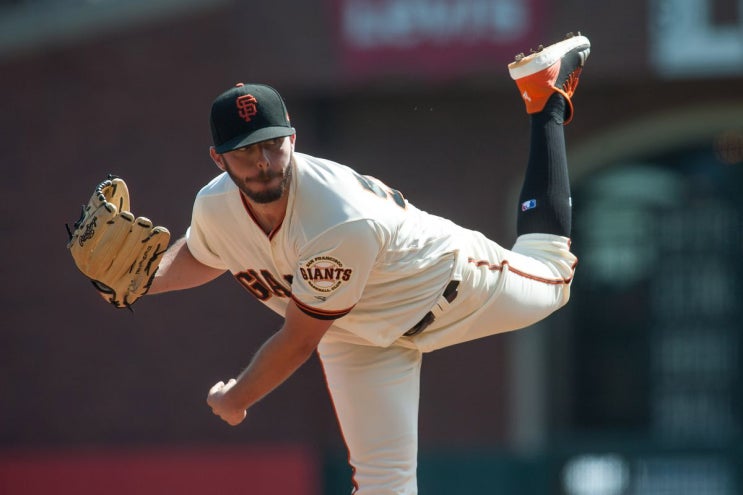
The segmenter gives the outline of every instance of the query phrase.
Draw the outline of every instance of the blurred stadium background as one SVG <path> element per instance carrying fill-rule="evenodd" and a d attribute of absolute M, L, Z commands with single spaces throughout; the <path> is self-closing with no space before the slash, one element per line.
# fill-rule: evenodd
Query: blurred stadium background
<path fill-rule="evenodd" d="M 527 153 L 528 121 L 505 66 L 516 53 L 579 29 L 593 40 L 592 55 L 575 100 L 578 118 L 566 129 L 575 191 L 574 247 L 580 259 L 571 305 L 536 327 L 428 355 L 424 365 L 421 403 L 420 494 L 679 495 L 734 495 L 743 493 L 743 421 L 741 347 L 743 310 L 743 4 L 738 0 L 628 0 L 620 4 L 574 0 L 275 0 L 271 2 L 215 0 L 1 0 L 0 5 L 0 163 L 2 167 L 2 281 L 0 350 L 0 493 L 7 495 L 213 493 L 320 495 L 349 494 L 351 487 L 345 451 L 316 358 L 253 410 L 245 424 L 232 429 L 211 415 L 203 399 L 214 381 L 235 375 L 279 322 L 227 276 L 204 288 L 142 300 L 132 314 L 105 306 L 77 271 L 65 249 L 65 224 L 76 220 L 80 203 L 108 171 L 124 176 L 133 191 L 133 209 L 181 235 L 189 223 L 192 197 L 217 171 L 208 158 L 208 112 L 213 97 L 238 81 L 268 82 L 284 94 L 298 133 L 298 150 L 348 163 L 395 186 L 420 207 L 482 231 L 508 245 L 514 240 L 514 206 Z"/>

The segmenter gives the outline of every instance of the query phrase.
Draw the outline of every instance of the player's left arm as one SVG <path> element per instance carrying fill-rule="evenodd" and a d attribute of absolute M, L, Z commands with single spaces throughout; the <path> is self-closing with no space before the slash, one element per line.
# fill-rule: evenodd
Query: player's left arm
<path fill-rule="evenodd" d="M 211 388 L 206 401 L 214 413 L 233 427 L 243 421 L 249 408 L 277 387 L 293 374 L 312 354 L 333 321 L 314 318 L 301 311 L 294 302 L 290 302 L 287 309 L 285 321 L 282 327 L 262 345 L 248 366 L 236 379 L 232 379 L 225 383 L 220 381 Z"/>
<path fill-rule="evenodd" d="M 196 287 L 208 283 L 223 274 L 225 270 L 217 269 L 204 264 L 194 257 L 187 243 L 187 239 L 183 237 L 172 244 L 163 255 L 159 268 L 152 281 L 148 294 L 151 295 Z"/>

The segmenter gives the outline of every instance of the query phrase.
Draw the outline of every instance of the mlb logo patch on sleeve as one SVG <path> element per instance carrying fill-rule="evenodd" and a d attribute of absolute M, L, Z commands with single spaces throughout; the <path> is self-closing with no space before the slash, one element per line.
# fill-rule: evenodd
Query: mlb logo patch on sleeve
<path fill-rule="evenodd" d="M 521 204 L 521 211 L 526 211 L 537 207 L 537 202 L 534 198 L 530 200 L 526 201 Z"/>

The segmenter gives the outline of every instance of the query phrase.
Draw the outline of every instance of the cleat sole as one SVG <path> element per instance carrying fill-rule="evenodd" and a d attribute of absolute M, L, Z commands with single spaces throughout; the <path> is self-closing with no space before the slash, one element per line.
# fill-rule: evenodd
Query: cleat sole
<path fill-rule="evenodd" d="M 584 48 L 586 52 L 590 50 L 590 43 L 588 39 L 581 35 L 575 35 L 547 47 L 540 45 L 537 52 L 532 51 L 531 55 L 519 57 L 517 55 L 516 60 L 508 65 L 509 73 L 514 80 L 534 74 L 551 66 L 561 59 L 566 53 L 572 50 Z M 581 58 L 584 63 L 587 55 L 582 53 Z"/>

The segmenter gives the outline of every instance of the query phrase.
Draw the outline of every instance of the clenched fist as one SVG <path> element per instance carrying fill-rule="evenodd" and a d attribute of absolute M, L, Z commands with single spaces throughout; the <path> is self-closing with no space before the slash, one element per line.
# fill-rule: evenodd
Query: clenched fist
<path fill-rule="evenodd" d="M 209 391 L 207 399 L 207 403 L 211 408 L 213 413 L 232 426 L 236 426 L 244 420 L 247 414 L 244 408 L 234 405 L 229 396 L 230 389 L 237 383 L 234 378 L 229 380 L 226 384 L 222 381 L 215 384 Z"/>

